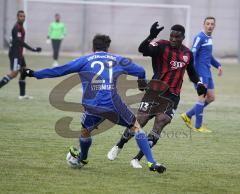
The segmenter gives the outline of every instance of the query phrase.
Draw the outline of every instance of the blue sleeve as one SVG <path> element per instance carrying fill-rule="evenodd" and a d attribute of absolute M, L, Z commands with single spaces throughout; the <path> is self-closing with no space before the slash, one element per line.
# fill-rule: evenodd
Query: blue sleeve
<path fill-rule="evenodd" d="M 216 68 L 220 67 L 221 65 L 212 55 L 211 58 L 211 65 L 215 67 Z"/>
<path fill-rule="evenodd" d="M 192 50 L 194 58 L 194 60 L 201 46 L 201 38 L 202 37 L 198 36 L 196 37 L 195 37 L 192 48 Z"/>
<path fill-rule="evenodd" d="M 84 58 L 78 58 L 62 66 L 52 68 L 48 68 L 36 71 L 34 71 L 34 77 L 38 79 L 49 78 L 59 77 L 62 76 L 72 73 L 80 72 L 82 67 L 83 67 L 84 63 Z"/>
<path fill-rule="evenodd" d="M 130 60 L 126 58 L 122 58 L 120 62 L 120 64 L 122 68 L 126 73 L 126 74 L 138 77 L 138 79 L 146 79 L 145 71 L 144 68 L 139 65 L 138 65 L 134 63 Z"/>

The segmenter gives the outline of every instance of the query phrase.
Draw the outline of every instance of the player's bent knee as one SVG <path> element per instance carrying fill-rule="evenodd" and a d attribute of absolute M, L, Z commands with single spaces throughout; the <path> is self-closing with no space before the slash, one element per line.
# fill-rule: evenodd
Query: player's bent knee
<path fill-rule="evenodd" d="M 138 121 L 136 120 L 133 126 L 130 127 L 130 129 L 132 132 L 136 132 L 140 130 L 141 128 L 141 127 Z"/>
<path fill-rule="evenodd" d="M 204 103 L 207 97 L 203 95 L 199 96 L 198 97 L 198 101 Z"/>
<path fill-rule="evenodd" d="M 209 103 L 213 102 L 214 100 L 215 102 L 215 96 L 211 96 L 207 97 L 206 101 Z"/>
<path fill-rule="evenodd" d="M 82 128 L 81 133 L 81 137 L 86 138 L 90 137 L 91 136 L 91 132 L 85 128 Z"/>
<path fill-rule="evenodd" d="M 13 79 L 14 78 L 18 75 L 18 71 L 13 71 L 8 75 Z"/>

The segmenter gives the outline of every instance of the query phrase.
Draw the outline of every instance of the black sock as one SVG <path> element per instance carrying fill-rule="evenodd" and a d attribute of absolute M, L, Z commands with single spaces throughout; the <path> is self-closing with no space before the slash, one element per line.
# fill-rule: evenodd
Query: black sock
<path fill-rule="evenodd" d="M 151 148 L 156 144 L 159 138 L 160 137 L 156 137 L 150 133 L 148 135 L 148 141 Z M 140 161 L 144 155 L 142 151 L 137 152 L 139 153 L 132 159 L 136 159 Z"/>
<path fill-rule="evenodd" d="M 19 86 L 20 92 L 20 96 L 25 96 L 25 91 L 26 85 L 25 80 L 19 80 Z"/>
<path fill-rule="evenodd" d="M 128 142 L 128 138 L 127 140 L 126 138 L 122 136 L 118 143 L 117 142 L 117 146 L 121 149 L 123 148 L 124 144 Z"/>
<path fill-rule="evenodd" d="M 0 88 L 7 84 L 11 79 L 12 78 L 7 75 L 5 75 L 0 82 Z"/>
<path fill-rule="evenodd" d="M 126 128 L 124 132 L 124 133 L 121 138 L 117 144 L 117 145 L 121 150 L 123 148 L 124 144 L 128 142 L 128 140 L 130 140 L 134 135 L 135 134 L 131 133 L 130 129 Z"/>
<path fill-rule="evenodd" d="M 142 151 L 137 152 L 139 153 L 132 159 L 136 159 L 140 161 L 144 155 Z"/>

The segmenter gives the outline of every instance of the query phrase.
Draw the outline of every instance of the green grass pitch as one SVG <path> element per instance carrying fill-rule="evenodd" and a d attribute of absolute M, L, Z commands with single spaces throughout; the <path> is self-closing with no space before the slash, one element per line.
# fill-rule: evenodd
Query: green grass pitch
<path fill-rule="evenodd" d="M 205 110 L 204 123 L 213 133 L 202 133 L 190 132 L 180 119 L 180 114 L 188 109 L 196 101 L 196 93 L 186 75 L 183 86 L 180 104 L 172 123 L 165 128 L 164 136 L 153 149 L 156 159 L 167 166 L 167 172 L 162 175 L 148 171 L 145 158 L 142 162 L 144 169 L 131 169 L 129 162 L 137 150 L 136 142 L 132 139 L 124 149 L 116 161 L 108 161 L 106 155 L 110 148 L 116 143 L 125 128 L 116 126 L 106 132 L 93 137 L 93 144 L 90 149 L 89 164 L 82 169 L 78 170 L 70 169 L 67 165 L 65 159 L 69 145 L 78 145 L 78 140 L 59 136 L 54 130 L 55 122 L 62 117 L 69 116 L 74 118 L 71 127 L 75 130 L 80 130 L 79 113 L 60 111 L 51 106 L 49 102 L 49 94 L 53 88 L 65 78 L 39 80 L 27 78 L 27 92 L 35 98 L 31 100 L 20 101 L 17 99 L 18 93 L 18 79 L 13 80 L 6 86 L 0 90 L 0 194 L 31 194 L 35 193 L 80 194 L 90 193 L 103 194 L 117 193 L 142 194 L 178 194 L 200 194 L 204 193 L 215 194 L 240 193 L 240 109 L 239 97 L 240 93 L 239 85 L 240 81 L 240 65 L 224 64 L 224 74 L 219 78 L 214 70 L 216 93 L 216 101 Z M 27 65 L 34 70 L 51 66 L 51 58 L 44 56 L 26 56 Z M 0 78 L 9 70 L 9 62 L 6 54 L 0 54 Z M 79 102 L 79 89 L 75 88 L 68 98 L 75 102 Z M 149 61 L 136 61 L 144 66 L 150 79 L 152 70 Z M 143 129 L 148 132 L 152 128 L 152 121 Z M 67 62 L 73 58 L 62 58 L 61 63 Z"/>

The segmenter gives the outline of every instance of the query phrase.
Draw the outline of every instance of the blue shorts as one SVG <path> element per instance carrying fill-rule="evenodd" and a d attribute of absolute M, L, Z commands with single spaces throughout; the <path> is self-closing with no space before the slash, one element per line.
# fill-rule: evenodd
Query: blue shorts
<path fill-rule="evenodd" d="M 200 79 L 200 80 L 207 88 L 208 89 L 214 89 L 214 83 L 212 77 L 206 77 L 202 76 L 198 78 Z M 195 87 L 196 89 L 196 85 L 195 83 Z"/>
<path fill-rule="evenodd" d="M 130 128 L 135 124 L 136 118 L 135 116 L 130 110 L 121 100 L 116 100 L 114 106 L 115 104 L 115 109 L 107 109 L 103 107 L 101 107 L 85 106 L 85 111 L 82 117 L 82 119 L 81 123 L 83 127 L 84 128 L 90 131 L 94 130 L 100 124 L 106 119 L 110 121 L 115 124 Z"/>

